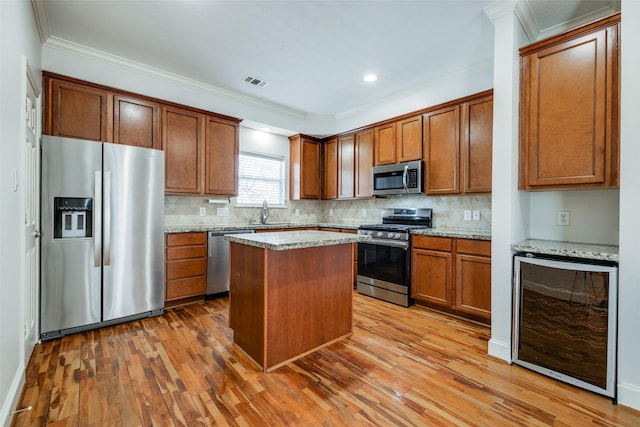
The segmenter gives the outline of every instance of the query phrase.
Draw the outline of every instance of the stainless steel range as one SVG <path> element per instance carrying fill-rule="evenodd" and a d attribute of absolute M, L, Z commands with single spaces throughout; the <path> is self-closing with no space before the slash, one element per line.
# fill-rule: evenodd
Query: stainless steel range
<path fill-rule="evenodd" d="M 358 265 L 357 288 L 358 293 L 370 296 L 406 307 L 410 305 L 411 262 L 410 245 L 410 230 L 432 227 L 432 208 L 387 208 L 382 210 L 383 218 L 382 224 L 363 225 L 358 229 L 359 234 L 370 235 L 372 239 L 363 243 L 358 243 Z"/>

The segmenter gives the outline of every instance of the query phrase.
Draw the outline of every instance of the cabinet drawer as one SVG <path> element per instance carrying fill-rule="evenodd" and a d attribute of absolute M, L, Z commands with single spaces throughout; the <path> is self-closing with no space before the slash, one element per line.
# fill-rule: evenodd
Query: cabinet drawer
<path fill-rule="evenodd" d="M 171 260 L 175 260 L 195 258 L 202 258 L 206 256 L 206 246 L 202 245 L 196 246 L 182 246 L 168 247 L 167 250 L 166 257 L 167 261 Z"/>
<path fill-rule="evenodd" d="M 452 239 L 444 237 L 420 236 L 412 236 L 412 243 L 414 248 L 428 249 L 442 251 L 452 251 Z"/>
<path fill-rule="evenodd" d="M 490 257 L 491 255 L 491 242 L 489 241 L 476 240 L 466 239 L 457 239 L 457 252 L 460 253 L 479 255 Z"/>
<path fill-rule="evenodd" d="M 186 260 L 168 261 L 166 264 L 166 276 L 167 280 L 197 276 L 206 276 L 206 259 L 198 259 L 196 260 Z"/>
<path fill-rule="evenodd" d="M 196 278 L 191 278 L 167 281 L 166 294 L 166 300 L 170 300 L 180 298 L 204 294 L 206 287 L 206 281 L 205 277 L 194 277 Z"/>
<path fill-rule="evenodd" d="M 167 246 L 195 245 L 199 244 L 204 245 L 206 241 L 206 233 L 202 232 L 197 232 L 193 233 L 183 233 L 167 234 Z"/>

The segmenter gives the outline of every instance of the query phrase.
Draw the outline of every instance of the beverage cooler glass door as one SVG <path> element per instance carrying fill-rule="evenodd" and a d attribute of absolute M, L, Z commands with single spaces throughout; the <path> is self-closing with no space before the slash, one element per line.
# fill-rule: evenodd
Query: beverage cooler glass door
<path fill-rule="evenodd" d="M 577 262 L 521 256 L 515 256 L 514 261 L 514 336 L 512 348 L 512 358 L 514 363 L 585 389 L 614 398 L 615 392 L 617 318 L 617 267 L 612 265 L 585 264 Z"/>

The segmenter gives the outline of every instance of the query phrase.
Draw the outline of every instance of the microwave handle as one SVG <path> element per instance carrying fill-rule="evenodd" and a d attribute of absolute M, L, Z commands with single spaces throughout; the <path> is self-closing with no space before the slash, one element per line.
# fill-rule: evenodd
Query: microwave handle
<path fill-rule="evenodd" d="M 408 192 L 407 181 L 408 173 L 408 169 L 409 165 L 405 165 L 403 173 L 402 180 L 405 193 L 406 192 Z"/>

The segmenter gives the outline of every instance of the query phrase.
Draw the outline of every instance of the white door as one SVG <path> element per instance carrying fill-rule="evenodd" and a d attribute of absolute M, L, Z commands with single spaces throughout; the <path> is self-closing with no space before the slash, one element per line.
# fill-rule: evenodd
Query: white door
<path fill-rule="evenodd" d="M 24 236 L 25 246 L 23 303 L 24 317 L 24 351 L 25 365 L 28 364 L 33 349 L 38 339 L 38 302 L 39 280 L 39 246 L 40 166 L 41 102 L 39 86 L 35 77 L 31 71 L 25 58 L 23 56 L 23 77 L 25 92 L 23 110 L 24 136 L 23 140 L 24 180 Z"/>

